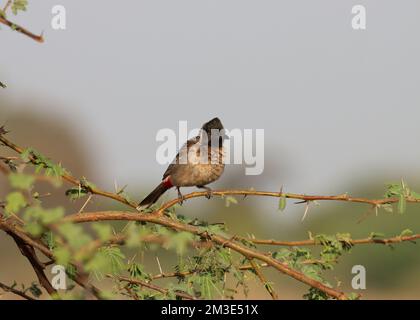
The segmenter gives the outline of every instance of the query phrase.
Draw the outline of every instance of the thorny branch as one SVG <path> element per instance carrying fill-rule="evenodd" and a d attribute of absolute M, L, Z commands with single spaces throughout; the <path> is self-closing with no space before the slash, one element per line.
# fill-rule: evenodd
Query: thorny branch
<path fill-rule="evenodd" d="M 128 277 L 127 277 L 120 276 L 116 277 L 119 281 L 131 283 L 130 284 L 138 285 L 144 287 L 166 294 L 170 291 L 169 290 L 156 285 L 149 282 L 143 281 L 141 280 L 128 278 Z M 174 294 L 179 297 L 184 299 L 191 300 L 196 300 L 196 298 L 184 292 L 180 291 L 175 291 Z M 114 276 L 110 275 L 108 275 L 108 277 L 112 278 L 116 278 Z"/>
<path fill-rule="evenodd" d="M 7 10 L 8 10 L 12 3 L 12 1 L 8 0 L 3 9 L 0 13 L 0 23 L 5 25 L 12 29 L 40 43 L 44 42 L 43 34 L 37 35 L 28 30 L 23 27 L 16 24 L 6 18 L 5 14 Z"/>
<path fill-rule="evenodd" d="M 25 293 L 24 291 L 16 289 L 15 287 L 9 286 L 3 283 L 0 283 L 0 288 L 5 292 L 9 292 L 19 296 L 27 300 L 35 300 L 37 299 L 33 298 Z"/>
<path fill-rule="evenodd" d="M 206 242 L 232 249 L 251 261 L 251 267 L 255 270 L 254 260 L 262 261 L 261 266 L 273 268 L 297 280 L 321 291 L 334 299 L 348 299 L 345 294 L 307 276 L 302 273 L 291 268 L 285 263 L 280 262 L 266 253 L 238 243 L 241 237 L 235 237 L 230 238 L 215 234 L 207 234 L 205 238 Z M 177 231 L 184 231 L 203 237 L 202 230 L 198 227 L 175 220 L 165 214 L 167 210 L 179 203 L 179 198 L 164 203 L 159 209 L 151 213 L 146 213 L 114 211 L 90 212 L 67 216 L 62 222 L 84 223 L 91 222 L 116 220 L 123 221 L 140 221 L 164 226 Z M 235 195 L 252 196 L 263 196 L 301 200 L 305 203 L 312 201 L 337 201 L 363 203 L 377 207 L 386 204 L 398 203 L 398 198 L 375 199 L 359 198 L 352 197 L 346 194 L 329 196 L 319 196 L 278 192 L 270 192 L 250 190 L 220 190 L 213 191 L 213 195 L 220 196 Z M 52 252 L 43 244 L 20 231 L 15 229 L 0 219 L 0 228 L 10 232 L 10 230 L 30 247 L 38 249 L 49 258 L 54 259 Z M 91 195 L 98 195 L 112 199 L 135 209 L 137 204 L 128 200 L 119 194 L 106 191 L 90 186 L 85 186 Z M 406 241 L 413 241 L 420 238 L 420 234 L 406 237 L 398 237 L 387 239 L 374 239 L 370 238 L 357 240 L 351 240 L 351 244 L 380 243 L 385 244 Z M 286 242 L 271 240 L 247 239 L 255 244 L 282 245 L 288 246 L 307 245 L 314 245 L 319 244 L 314 240 L 291 242 Z M 23 148 L 13 143 L 0 134 L 0 142 L 20 154 L 24 152 Z M 83 182 L 66 172 L 60 178 L 75 186 L 81 186 Z M 184 196 L 184 200 L 206 196 L 207 192 L 194 192 Z M 418 199 L 407 197 L 406 201 L 415 203 L 420 202 Z M 30 155 L 29 161 L 35 164 L 37 160 L 35 155 Z M 79 283 L 86 288 L 86 279 L 79 279 Z M 98 292 L 90 287 L 89 289 L 97 296 Z M 117 238 L 113 240 L 123 242 L 124 238 Z M 132 281 L 132 279 L 121 278 L 122 281 Z M 273 298 L 277 297 L 274 292 L 270 292 Z M 259 278 L 266 284 L 265 278 Z M 139 283 L 144 286 L 151 285 L 147 282 L 147 285 Z"/>

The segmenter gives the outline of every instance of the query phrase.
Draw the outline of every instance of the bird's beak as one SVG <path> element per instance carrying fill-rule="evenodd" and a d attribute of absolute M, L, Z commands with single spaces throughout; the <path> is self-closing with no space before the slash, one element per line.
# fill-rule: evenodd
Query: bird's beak
<path fill-rule="evenodd" d="M 230 138 L 228 135 L 224 134 L 223 137 L 224 139 L 229 140 Z"/>

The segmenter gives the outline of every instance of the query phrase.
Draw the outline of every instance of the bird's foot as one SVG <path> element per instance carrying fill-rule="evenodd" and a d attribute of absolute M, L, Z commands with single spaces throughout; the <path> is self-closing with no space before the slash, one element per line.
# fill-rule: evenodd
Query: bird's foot
<path fill-rule="evenodd" d="M 210 188 L 208 191 L 207 189 L 207 193 L 205 197 L 208 199 L 211 199 L 213 196 L 213 192 Z"/>
<path fill-rule="evenodd" d="M 177 189 L 178 193 L 178 202 L 182 207 L 184 200 L 185 202 L 185 198 L 180 191 L 180 190 L 179 186 Z"/>
<path fill-rule="evenodd" d="M 182 195 L 180 196 L 178 196 L 178 203 L 182 206 L 185 200 L 184 196 Z"/>
<path fill-rule="evenodd" d="M 196 186 L 201 189 L 205 189 L 207 192 L 208 193 L 204 196 L 208 199 L 212 198 L 213 194 L 213 192 L 211 188 L 204 186 Z"/>

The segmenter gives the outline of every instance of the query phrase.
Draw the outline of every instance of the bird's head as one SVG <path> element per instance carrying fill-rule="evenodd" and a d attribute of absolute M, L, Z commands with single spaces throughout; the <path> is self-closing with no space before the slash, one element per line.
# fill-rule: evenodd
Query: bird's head
<path fill-rule="evenodd" d="M 202 127 L 202 132 L 206 133 L 209 144 L 212 142 L 217 142 L 217 141 L 221 142 L 228 137 L 225 133 L 224 127 L 223 126 L 219 118 L 216 117 L 209 121 L 205 123 Z"/>

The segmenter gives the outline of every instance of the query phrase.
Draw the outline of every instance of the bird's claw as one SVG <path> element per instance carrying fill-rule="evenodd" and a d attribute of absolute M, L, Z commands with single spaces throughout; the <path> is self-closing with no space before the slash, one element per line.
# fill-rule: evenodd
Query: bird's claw
<path fill-rule="evenodd" d="M 182 195 L 178 197 L 178 203 L 182 206 L 185 200 L 185 197 Z"/>
<path fill-rule="evenodd" d="M 211 190 L 207 190 L 207 194 L 205 196 L 207 199 L 211 199 L 213 196 L 213 191 Z"/>
<path fill-rule="evenodd" d="M 178 202 L 182 207 L 184 200 L 185 202 L 185 198 L 182 194 L 179 188 L 177 188 L 178 194 Z"/>

